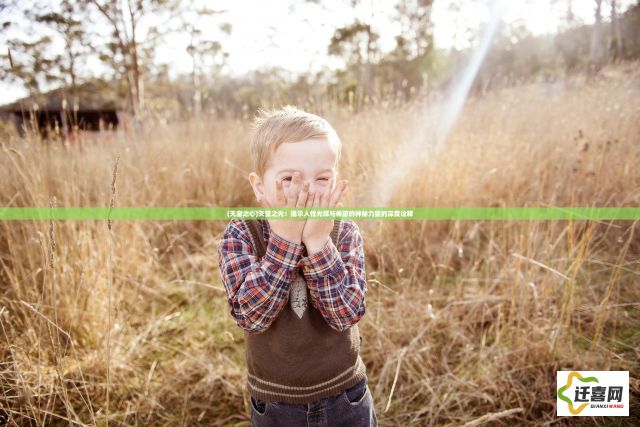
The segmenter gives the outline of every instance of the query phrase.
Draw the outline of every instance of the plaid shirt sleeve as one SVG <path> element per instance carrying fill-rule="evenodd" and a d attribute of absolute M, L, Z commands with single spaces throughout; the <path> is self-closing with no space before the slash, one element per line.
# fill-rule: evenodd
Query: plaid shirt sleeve
<path fill-rule="evenodd" d="M 352 221 L 343 220 L 343 224 L 336 247 L 330 238 L 322 249 L 316 253 L 301 258 L 300 263 L 303 268 L 303 274 L 309 286 L 312 302 L 332 328 L 338 331 L 342 331 L 357 323 L 365 313 L 365 295 L 367 291 L 363 243 L 363 239 L 357 225 Z"/>
<path fill-rule="evenodd" d="M 264 257 L 260 260 L 254 251 L 248 231 L 240 220 L 231 220 L 227 226 L 219 243 L 218 250 L 219 269 L 230 306 L 230 312 L 238 326 L 254 334 L 266 330 L 277 317 L 287 301 L 292 279 L 304 248 L 303 244 L 297 244 L 284 239 L 271 231 Z"/>

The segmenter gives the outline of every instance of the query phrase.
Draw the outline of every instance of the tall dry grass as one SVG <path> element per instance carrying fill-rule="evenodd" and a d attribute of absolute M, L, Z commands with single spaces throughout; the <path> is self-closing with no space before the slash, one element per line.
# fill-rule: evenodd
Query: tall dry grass
<path fill-rule="evenodd" d="M 640 293 L 640 231 L 636 221 L 357 221 L 364 235 L 368 283 L 367 312 L 361 322 L 362 352 L 381 425 L 528 425 L 569 424 L 555 416 L 555 370 L 631 370 L 633 416 L 619 425 L 639 423 Z M 244 389 L 244 336 L 231 317 L 217 268 L 216 243 L 226 222 L 184 221 L 96 221 L 58 222 L 0 221 L 0 408 L 14 425 L 248 425 L 248 396 Z M 640 206 L 640 71 L 634 66 L 609 68 L 594 80 L 571 79 L 563 86 L 534 84 L 498 90 L 469 100 L 448 142 L 432 168 L 410 169 L 393 190 L 393 206 Z M 246 177 L 249 170 L 247 121 L 202 119 L 168 125 L 156 124 L 137 134 L 84 135 L 79 144 L 43 143 L 33 138 L 3 140 L 0 160 L 1 206 L 247 206 L 255 204 Z M 334 123 L 344 143 L 341 171 L 351 182 L 345 206 L 365 206 L 380 185 L 375 173 L 392 161 L 398 145 L 411 138 L 437 99 L 399 107 L 380 103 L 354 116 L 345 108 L 329 105 L 308 106 Z M 605 425 L 605 418 L 586 419 L 582 423 Z"/>

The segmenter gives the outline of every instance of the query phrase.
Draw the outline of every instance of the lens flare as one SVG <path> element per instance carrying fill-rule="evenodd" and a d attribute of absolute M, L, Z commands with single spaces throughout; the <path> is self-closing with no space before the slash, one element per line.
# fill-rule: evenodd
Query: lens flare
<path fill-rule="evenodd" d="M 387 205 L 392 195 L 401 181 L 405 177 L 420 164 L 420 160 L 427 154 L 427 162 L 426 167 L 435 163 L 438 154 L 441 150 L 463 106 L 473 82 L 484 59 L 489 49 L 491 42 L 501 18 L 503 9 L 503 0 L 492 0 L 490 6 L 489 20 L 483 32 L 480 42 L 461 73 L 454 79 L 454 83 L 448 89 L 444 101 L 434 108 L 425 108 L 421 121 L 408 141 L 399 145 L 397 152 L 397 158 L 388 162 L 386 166 L 377 170 L 377 177 L 373 182 L 381 182 L 381 185 L 372 186 L 371 207 L 383 207 Z"/>

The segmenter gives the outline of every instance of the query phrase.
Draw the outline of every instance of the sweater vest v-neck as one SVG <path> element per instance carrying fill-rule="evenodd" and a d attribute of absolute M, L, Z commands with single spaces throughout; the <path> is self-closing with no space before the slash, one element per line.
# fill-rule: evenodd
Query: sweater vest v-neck
<path fill-rule="evenodd" d="M 246 350 L 247 378 L 248 390 L 253 397 L 268 402 L 282 402 L 296 404 L 304 404 L 333 396 L 356 384 L 366 377 L 366 367 L 360 355 L 361 338 L 357 324 L 340 332 L 330 327 L 318 309 L 313 305 L 308 286 L 306 287 L 308 304 L 301 319 L 293 310 L 288 300 L 278 316 L 266 330 L 256 333 L 244 332 Z M 260 260 L 265 255 L 269 235 L 267 220 L 248 220 L 243 220 L 250 233 L 254 248 Z M 341 220 L 334 220 L 334 227 L 331 233 L 332 242 L 337 246 Z M 301 266 L 292 280 L 303 274 Z M 305 247 L 302 256 L 308 255 Z"/>

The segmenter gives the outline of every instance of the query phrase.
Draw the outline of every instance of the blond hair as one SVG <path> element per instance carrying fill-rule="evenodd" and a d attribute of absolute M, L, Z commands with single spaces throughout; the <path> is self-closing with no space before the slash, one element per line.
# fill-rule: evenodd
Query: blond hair
<path fill-rule="evenodd" d="M 263 177 L 267 167 L 270 155 L 274 153 L 281 144 L 287 142 L 295 142 L 315 138 L 326 138 L 336 153 L 336 169 L 339 162 L 341 151 L 341 142 L 336 132 L 328 121 L 316 115 L 302 110 L 292 105 L 287 105 L 279 109 L 268 110 L 258 109 L 258 115 L 254 119 L 252 126 L 254 132 L 251 139 L 251 153 L 253 169 L 259 176 Z"/>

